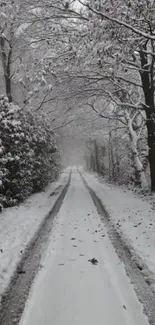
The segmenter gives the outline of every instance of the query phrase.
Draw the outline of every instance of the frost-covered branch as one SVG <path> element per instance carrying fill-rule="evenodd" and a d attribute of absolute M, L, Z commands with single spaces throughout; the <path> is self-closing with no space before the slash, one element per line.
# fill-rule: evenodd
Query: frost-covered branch
<path fill-rule="evenodd" d="M 151 40 L 155 40 L 155 35 L 152 35 L 144 32 L 136 28 L 135 28 L 131 25 L 125 22 L 108 15 L 109 14 L 104 13 L 100 11 L 96 10 L 90 6 L 89 5 L 89 4 L 83 2 L 79 0 L 78 0 L 82 5 L 86 7 L 91 11 L 96 14 L 99 15 L 99 16 L 116 23 L 117 24 L 121 26 L 123 26 L 132 31 L 136 34 L 141 36 L 147 39 Z"/>

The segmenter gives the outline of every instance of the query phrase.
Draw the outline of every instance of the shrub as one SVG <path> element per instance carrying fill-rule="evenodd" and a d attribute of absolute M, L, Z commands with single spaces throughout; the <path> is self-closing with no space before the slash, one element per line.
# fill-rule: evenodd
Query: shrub
<path fill-rule="evenodd" d="M 3 206 L 6 207 L 14 205 L 24 200 L 30 194 L 41 190 L 51 181 L 58 177 L 60 166 L 59 154 L 56 148 L 56 146 L 54 134 L 47 120 L 45 115 L 39 116 L 37 114 L 30 112 L 24 112 L 17 106 L 11 103 L 8 103 L 8 99 L 2 95 L 0 98 L 0 193 L 1 191 L 0 200 L 1 211 Z"/>

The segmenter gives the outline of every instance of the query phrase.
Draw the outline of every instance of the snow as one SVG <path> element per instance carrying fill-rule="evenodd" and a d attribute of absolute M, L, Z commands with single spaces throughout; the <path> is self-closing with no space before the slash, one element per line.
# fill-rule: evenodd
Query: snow
<path fill-rule="evenodd" d="M 29 28 L 30 24 L 31 23 L 24 23 L 20 25 L 17 29 L 15 33 L 15 35 L 17 38 L 21 36 L 23 34 L 24 34 L 25 31 Z"/>
<path fill-rule="evenodd" d="M 112 325 L 148 325 L 148 321 L 142 311 L 142 305 L 139 303 L 133 288 L 125 272 L 124 267 L 118 258 L 106 232 L 106 229 L 102 223 L 88 191 L 85 187 L 77 171 L 73 170 L 71 183 L 61 208 L 55 220 L 55 225 L 46 255 L 42 261 L 42 267 L 33 285 L 21 320 L 19 325 L 40 325 L 44 324 L 49 325 L 80 325 L 101 325 L 105 324 Z M 98 265 L 93 265 L 89 260 L 95 257 L 98 261 Z"/>
<path fill-rule="evenodd" d="M 69 174 L 69 170 L 67 168 L 61 175 L 60 179 L 47 187 L 45 191 L 31 196 L 22 204 L 17 207 L 9 208 L 5 209 L 3 213 L 0 214 L 0 296 L 2 295 L 10 280 L 17 265 L 21 258 L 21 255 L 24 251 L 29 242 L 33 237 L 42 222 L 54 204 L 58 196 L 57 195 L 51 196 L 50 195 L 60 184 L 65 185 L 68 179 Z"/>
<path fill-rule="evenodd" d="M 99 180 L 95 174 L 90 174 L 85 172 L 84 176 L 90 187 L 95 191 L 97 195 L 101 200 L 109 213 L 118 231 L 125 239 L 128 243 L 135 251 L 147 265 L 151 272 L 155 273 L 155 256 L 154 252 L 155 242 L 155 211 L 152 204 L 147 199 L 139 197 L 130 190 L 101 182 Z M 155 276 L 154 281 L 155 283 Z"/>
<path fill-rule="evenodd" d="M 15 126 L 18 125 L 16 126 L 21 125 L 21 121 L 19 121 L 14 119 L 10 121 L 9 122 L 13 125 L 11 126 Z"/>
<path fill-rule="evenodd" d="M 11 104 L 11 107 L 13 108 L 9 109 L 9 114 L 13 114 L 19 111 L 20 110 L 21 110 L 17 105 Z"/>
<path fill-rule="evenodd" d="M 1 11 L 0 14 L 1 18 L 7 18 L 6 14 L 5 13 Z M 3 32 L 2 35 L 4 35 Z"/>
<path fill-rule="evenodd" d="M 122 26 L 120 25 L 127 27 L 127 29 L 128 29 L 134 32 L 134 33 L 143 37 L 150 40 L 155 40 L 155 39 L 154 35 L 152 35 L 148 33 L 146 33 L 136 28 L 135 28 L 131 25 L 122 20 L 117 19 L 105 13 L 98 11 L 93 8 L 89 7 L 90 10 L 95 13 L 99 15 L 108 20 L 115 22 L 119 25 Z M 84 6 L 88 6 L 88 5 L 83 3 L 83 2 L 79 0 L 79 2 L 83 4 Z"/>

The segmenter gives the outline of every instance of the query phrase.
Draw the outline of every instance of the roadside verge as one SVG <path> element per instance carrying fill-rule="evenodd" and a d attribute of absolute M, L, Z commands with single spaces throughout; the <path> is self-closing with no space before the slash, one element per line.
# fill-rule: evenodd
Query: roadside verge
<path fill-rule="evenodd" d="M 58 181 L 53 183 L 46 188 L 45 191 L 35 194 L 31 196 L 23 203 L 16 207 L 6 209 L 0 216 L 0 298 L 3 295 L 11 280 L 18 265 L 24 256 L 25 252 L 28 248 L 30 243 L 37 234 L 42 227 L 46 219 L 53 209 L 55 204 L 61 195 L 62 192 L 68 182 L 70 171 L 69 169 L 65 169 L 61 175 Z"/>
<path fill-rule="evenodd" d="M 128 276 L 130 280 L 133 285 L 139 299 L 143 306 L 144 311 L 148 318 L 151 325 L 155 325 L 155 312 L 154 314 L 155 306 L 155 294 L 150 278 L 153 282 L 153 276 L 149 270 L 148 266 L 144 263 L 141 257 L 137 254 L 136 249 L 134 252 L 134 242 L 132 246 L 129 243 L 130 234 L 125 238 L 122 233 L 119 233 L 107 208 L 106 201 L 104 197 L 101 194 L 102 191 L 96 191 L 95 182 L 95 178 L 93 179 L 94 175 L 79 171 L 84 183 L 90 194 L 100 216 L 102 221 L 106 227 L 108 232 L 109 237 L 120 259 L 123 263 L 125 267 Z"/>

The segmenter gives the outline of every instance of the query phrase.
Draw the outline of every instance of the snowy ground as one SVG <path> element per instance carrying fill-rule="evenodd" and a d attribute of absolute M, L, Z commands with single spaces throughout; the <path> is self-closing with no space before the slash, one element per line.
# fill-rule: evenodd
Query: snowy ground
<path fill-rule="evenodd" d="M 68 179 L 69 173 L 69 169 L 66 169 L 61 175 L 59 181 L 53 183 L 47 187 L 45 191 L 38 194 L 33 195 L 22 204 L 17 207 L 9 208 L 5 210 L 0 215 L 0 296 L 1 296 L 9 282 L 12 275 L 26 247 L 38 229 L 45 217 L 51 209 L 55 202 L 59 194 L 59 190 L 56 195 L 49 196 L 57 187 L 61 185 L 65 185 Z"/>
<path fill-rule="evenodd" d="M 85 187 L 78 172 L 73 170 L 71 183 L 61 208 L 55 221 L 55 228 L 52 234 L 48 250 L 45 257 L 42 261 L 42 267 L 32 288 L 20 325 L 52 325 L 80 325 L 101 325 L 105 324 L 112 325 L 148 325 L 148 321 L 142 311 L 142 305 L 139 303 L 133 288 L 125 272 L 124 266 L 120 261 L 110 241 L 105 228 L 101 221 L 88 191 Z M 99 182 L 91 175 L 89 181 L 91 183 Z M 93 265 L 91 261 L 92 257 L 97 260 L 97 264 Z M 113 197 L 111 196 L 111 203 L 113 208 Z M 104 200 L 106 204 L 106 198 Z"/>
<path fill-rule="evenodd" d="M 154 279 L 151 275 L 150 283 L 155 287 L 155 211 L 151 203 L 144 198 L 143 199 L 139 197 L 131 191 L 115 186 L 103 183 L 99 180 L 95 174 L 85 173 L 84 172 L 84 176 L 89 186 L 95 191 L 97 195 L 101 200 L 109 213 L 118 231 L 125 239 L 138 255 L 141 257 L 145 264 L 147 264 L 150 271 L 154 273 Z"/>

